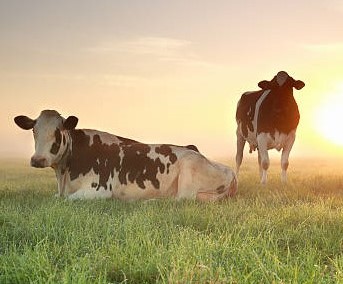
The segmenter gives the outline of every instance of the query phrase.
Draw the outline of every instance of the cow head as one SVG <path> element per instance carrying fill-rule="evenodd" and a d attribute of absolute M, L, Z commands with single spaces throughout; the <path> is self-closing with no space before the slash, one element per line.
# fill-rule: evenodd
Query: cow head
<path fill-rule="evenodd" d="M 298 90 L 302 89 L 305 85 L 304 81 L 299 80 L 295 80 L 284 71 L 279 71 L 276 76 L 270 81 L 265 80 L 258 83 L 258 85 L 261 89 L 266 90 L 271 90 L 277 88 L 292 89 L 293 87 Z"/>
<path fill-rule="evenodd" d="M 67 149 L 67 137 L 66 132 L 76 127 L 78 120 L 78 118 L 74 116 L 70 116 L 65 120 L 56 110 L 44 110 L 37 119 L 32 119 L 26 116 L 21 115 L 14 118 L 15 123 L 21 128 L 25 130 L 33 129 L 33 133 L 35 142 L 35 152 L 31 159 L 31 166 L 39 168 L 52 167 L 58 163 Z"/>

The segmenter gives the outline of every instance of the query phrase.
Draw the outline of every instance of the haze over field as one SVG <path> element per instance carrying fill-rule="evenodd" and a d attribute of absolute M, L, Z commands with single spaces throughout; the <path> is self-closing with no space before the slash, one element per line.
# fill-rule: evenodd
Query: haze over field
<path fill-rule="evenodd" d="M 257 89 L 257 83 L 264 79 L 270 80 L 279 70 L 285 70 L 292 76 L 305 82 L 305 89 L 293 92 L 300 108 L 301 116 L 297 139 L 291 156 L 328 156 L 343 157 L 343 133 L 341 129 L 343 105 L 343 5 L 341 0 L 318 1 L 309 0 L 280 2 L 268 0 L 219 1 L 148 1 L 144 0 L 120 1 L 37 1 L 11 1 L 0 1 L 0 65 L 1 123 L 0 156 L 29 157 L 33 152 L 33 140 L 31 131 L 22 131 L 13 122 L 13 116 L 23 114 L 36 118 L 42 109 L 57 109 L 63 116 L 75 115 L 79 117 L 79 127 L 99 129 L 119 135 L 150 143 L 196 144 L 203 153 L 210 157 L 231 157 L 235 152 L 235 110 L 237 102 L 243 92 Z"/>

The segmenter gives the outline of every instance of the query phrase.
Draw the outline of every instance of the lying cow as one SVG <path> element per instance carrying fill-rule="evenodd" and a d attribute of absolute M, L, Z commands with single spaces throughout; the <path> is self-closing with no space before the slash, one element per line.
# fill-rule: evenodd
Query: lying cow
<path fill-rule="evenodd" d="M 261 180 L 261 183 L 266 183 L 267 179 L 267 171 L 269 167 L 269 161 L 268 150 L 274 148 L 280 151 L 282 148 L 281 165 L 282 170 L 281 177 L 282 181 L 286 183 L 286 173 L 289 163 L 288 159 L 296 136 L 296 131 L 300 117 L 297 104 L 293 96 L 293 88 L 300 90 L 306 85 L 301 80 L 295 80 L 284 71 L 280 71 L 271 81 L 262 81 L 257 85 L 263 90 L 244 93 L 239 100 L 236 113 L 237 129 L 236 175 L 238 175 L 239 169 L 242 162 L 245 143 L 247 141 L 250 146 L 250 153 L 257 149 Z"/>
<path fill-rule="evenodd" d="M 43 110 L 38 118 L 34 120 L 25 116 L 17 116 L 14 120 L 17 125 L 26 130 L 33 129 L 35 144 L 35 152 L 31 159 L 31 166 L 40 168 L 51 167 L 55 170 L 58 183 L 58 195 L 74 199 L 113 198 L 125 200 L 148 199 L 167 197 L 173 197 L 177 199 L 193 199 L 205 201 L 216 201 L 235 194 L 237 187 L 235 175 L 233 171 L 223 165 L 211 162 L 198 152 L 195 146 L 190 145 L 185 147 L 163 144 L 145 144 L 96 130 L 80 129 L 75 129 L 79 119 L 72 115 L 65 119 L 55 110 Z"/>

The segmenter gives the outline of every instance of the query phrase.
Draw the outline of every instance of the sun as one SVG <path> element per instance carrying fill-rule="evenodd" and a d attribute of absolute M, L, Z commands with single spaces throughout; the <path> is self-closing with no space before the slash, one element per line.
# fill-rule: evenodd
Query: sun
<path fill-rule="evenodd" d="M 338 94 L 330 97 L 319 107 L 315 114 L 316 126 L 317 131 L 327 140 L 334 144 L 338 145 L 343 146 L 343 91 L 342 94 Z"/>

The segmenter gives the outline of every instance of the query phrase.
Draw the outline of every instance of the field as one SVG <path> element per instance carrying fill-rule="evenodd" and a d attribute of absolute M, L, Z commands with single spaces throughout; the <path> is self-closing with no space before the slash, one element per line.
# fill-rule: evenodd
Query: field
<path fill-rule="evenodd" d="M 126 203 L 114 200 L 78 201 L 73 202 L 55 197 L 56 187 L 54 172 L 50 169 L 31 169 L 26 161 L 1 161 L 0 166 L 0 283 L 343 283 L 343 163 L 336 161 L 291 160 L 288 186 L 281 186 L 279 179 L 279 163 L 273 160 L 267 187 L 259 185 L 256 161 L 243 161 L 238 193 L 235 198 L 219 203 L 177 202 L 170 200 Z"/>

